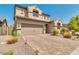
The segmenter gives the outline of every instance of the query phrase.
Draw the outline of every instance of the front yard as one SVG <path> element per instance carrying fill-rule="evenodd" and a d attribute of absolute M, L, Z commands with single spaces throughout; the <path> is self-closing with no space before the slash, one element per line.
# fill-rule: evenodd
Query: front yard
<path fill-rule="evenodd" d="M 0 54 L 3 55 L 13 55 L 11 54 L 16 55 L 35 55 L 35 54 L 32 48 L 27 44 L 25 44 L 25 41 L 21 38 L 23 37 L 18 37 L 18 41 L 16 43 L 10 44 L 12 43 L 8 44 L 5 44 L 5 42 L 6 40 L 11 38 L 13 36 L 0 36 Z"/>
<path fill-rule="evenodd" d="M 0 54 L 6 54 L 21 55 L 38 55 L 36 54 L 41 55 L 58 55 L 65 54 L 63 55 L 71 54 L 78 46 L 79 48 L 79 40 L 78 39 L 76 40 L 72 40 L 76 37 L 72 37 L 71 39 L 67 38 L 63 38 L 60 34 L 60 36 L 51 36 L 50 34 L 46 34 L 42 35 L 44 34 L 40 34 L 38 35 L 30 35 L 18 37 L 18 41 L 16 43 L 12 44 L 5 44 L 4 42 L 8 39 L 10 39 L 10 36 L 0 36 L 0 48 L 1 46 L 0 50 Z"/>

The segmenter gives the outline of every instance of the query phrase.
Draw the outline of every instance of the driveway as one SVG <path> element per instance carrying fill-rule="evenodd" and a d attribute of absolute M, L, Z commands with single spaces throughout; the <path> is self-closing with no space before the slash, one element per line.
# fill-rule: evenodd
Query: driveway
<path fill-rule="evenodd" d="M 64 54 L 65 55 L 69 54 L 75 50 L 79 45 L 79 41 L 72 40 L 61 37 L 56 36 L 52 36 L 48 34 L 42 35 L 44 34 L 41 34 L 37 35 L 30 35 L 24 36 L 25 41 L 27 41 L 27 43 L 34 49 L 32 50 L 39 51 L 39 53 L 37 54 L 42 55 L 51 55 L 49 54 L 54 55 L 60 55 Z"/>

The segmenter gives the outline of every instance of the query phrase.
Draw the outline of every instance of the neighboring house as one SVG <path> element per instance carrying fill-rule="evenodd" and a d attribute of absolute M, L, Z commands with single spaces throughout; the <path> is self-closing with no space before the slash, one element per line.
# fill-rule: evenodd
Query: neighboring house
<path fill-rule="evenodd" d="M 56 20 L 50 21 L 48 24 L 48 28 L 49 28 L 48 32 L 50 33 L 52 30 L 53 29 L 61 29 L 63 26 L 63 24 L 61 20 L 57 19 Z"/>
<path fill-rule="evenodd" d="M 30 6 L 24 7 L 16 5 L 15 6 L 15 10 L 13 11 L 15 11 L 14 15 L 15 25 L 17 30 L 17 34 L 20 35 L 20 34 L 24 35 L 31 34 L 44 34 L 48 32 L 46 32 L 47 30 L 47 24 L 48 24 L 50 20 L 50 16 L 47 14 L 43 13 L 43 11 L 36 6 Z"/>
<path fill-rule="evenodd" d="M 68 24 L 63 24 L 63 27 L 67 28 L 68 26 Z"/>
<path fill-rule="evenodd" d="M 1 18 L 0 20 L 0 35 L 6 35 L 7 33 L 7 23 L 6 19 L 2 20 Z"/>

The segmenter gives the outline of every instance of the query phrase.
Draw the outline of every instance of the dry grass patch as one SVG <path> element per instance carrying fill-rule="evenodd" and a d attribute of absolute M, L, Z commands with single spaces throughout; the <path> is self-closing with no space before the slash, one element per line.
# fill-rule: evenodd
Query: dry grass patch
<path fill-rule="evenodd" d="M 63 37 L 66 38 L 71 38 L 71 36 L 72 36 L 70 32 L 64 32 Z"/>
<path fill-rule="evenodd" d="M 18 38 L 16 37 L 12 37 L 7 40 L 7 44 L 13 44 L 17 42 L 18 42 Z"/>
<path fill-rule="evenodd" d="M 35 50 L 35 54 L 38 55 L 39 51 L 37 50 Z"/>
<path fill-rule="evenodd" d="M 58 35 L 59 31 L 57 29 L 53 29 L 52 32 L 53 35 Z"/>

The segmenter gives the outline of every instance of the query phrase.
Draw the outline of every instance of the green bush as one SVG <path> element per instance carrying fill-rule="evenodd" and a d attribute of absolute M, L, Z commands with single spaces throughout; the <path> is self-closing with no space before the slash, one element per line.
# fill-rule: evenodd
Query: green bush
<path fill-rule="evenodd" d="M 60 31 L 61 35 L 62 34 L 68 30 L 66 28 L 62 28 Z"/>
<path fill-rule="evenodd" d="M 52 32 L 53 35 L 57 35 L 59 32 L 57 29 L 53 29 Z"/>
<path fill-rule="evenodd" d="M 17 36 L 17 31 L 15 29 L 12 33 L 12 36 Z"/>

